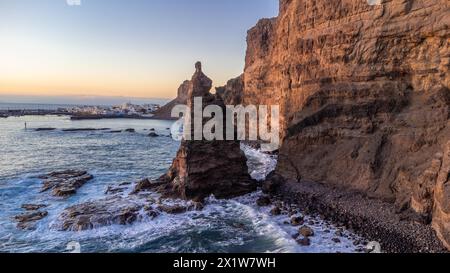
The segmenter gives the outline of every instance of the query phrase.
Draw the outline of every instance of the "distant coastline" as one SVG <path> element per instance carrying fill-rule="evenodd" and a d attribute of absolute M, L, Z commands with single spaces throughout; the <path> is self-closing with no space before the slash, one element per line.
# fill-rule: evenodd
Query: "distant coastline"
<path fill-rule="evenodd" d="M 89 120 L 112 119 L 130 119 L 153 120 L 175 120 L 170 118 L 158 117 L 151 115 L 130 114 L 101 114 L 79 113 L 74 113 L 70 110 L 76 107 L 82 108 L 90 106 L 70 104 L 45 104 L 23 103 L 8 103 L 2 102 L 0 105 L 0 118 L 27 116 L 35 116 L 60 115 L 69 116 L 71 120 Z M 99 105 L 95 107 L 109 107 L 111 106 Z"/>

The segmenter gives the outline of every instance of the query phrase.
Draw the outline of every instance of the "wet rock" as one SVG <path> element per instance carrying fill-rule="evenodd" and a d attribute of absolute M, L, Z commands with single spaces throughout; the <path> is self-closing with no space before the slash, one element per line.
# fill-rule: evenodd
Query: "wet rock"
<path fill-rule="evenodd" d="M 125 192 L 127 189 L 127 187 L 122 187 L 120 186 L 116 187 L 112 186 L 108 186 L 108 187 L 105 192 L 105 195 L 112 195 Z"/>
<path fill-rule="evenodd" d="M 311 227 L 307 226 L 302 226 L 299 230 L 299 234 L 300 234 L 304 237 L 311 237 L 315 235 L 314 231 Z"/>
<path fill-rule="evenodd" d="M 304 218 L 302 217 L 292 217 L 290 222 L 292 226 L 299 226 L 303 224 L 304 224 Z"/>
<path fill-rule="evenodd" d="M 44 131 L 53 131 L 57 129 L 55 128 L 38 128 L 34 130 L 37 132 Z"/>
<path fill-rule="evenodd" d="M 47 211 L 34 211 L 36 212 L 31 212 L 22 214 L 14 217 L 14 219 L 18 222 L 17 227 L 21 229 L 30 230 L 34 229 L 37 221 L 41 220 L 49 215 Z"/>
<path fill-rule="evenodd" d="M 298 233 L 296 233 L 292 235 L 293 240 L 294 239 L 298 239 L 296 238 L 300 237 L 300 234 Z"/>
<path fill-rule="evenodd" d="M 300 239 L 298 239 L 296 240 L 299 245 L 304 246 L 309 246 L 311 245 L 311 241 L 308 237 L 304 237 Z"/>
<path fill-rule="evenodd" d="M 130 198 L 114 197 L 100 200 L 84 203 L 67 208 L 62 212 L 58 218 L 59 222 L 59 229 L 65 231 L 78 231 L 87 230 L 99 227 L 113 225 L 113 224 L 124 225 L 131 224 L 137 220 L 139 215 L 139 211 L 143 208 L 143 205 L 136 202 Z"/>
<path fill-rule="evenodd" d="M 124 132 L 129 133 L 134 133 L 137 131 L 135 129 L 129 128 L 130 129 L 125 129 Z"/>
<path fill-rule="evenodd" d="M 159 207 L 158 205 L 158 210 L 162 211 L 168 214 L 180 214 L 184 213 L 188 211 L 188 208 L 184 206 L 180 205 L 160 205 Z"/>
<path fill-rule="evenodd" d="M 147 135 L 150 137 L 159 137 L 159 135 L 157 133 L 153 132 L 152 132 Z"/>
<path fill-rule="evenodd" d="M 332 240 L 333 242 L 339 244 L 337 243 L 341 243 L 341 240 L 338 238 L 333 238 Z"/>
<path fill-rule="evenodd" d="M 279 207 L 275 207 L 271 210 L 270 214 L 271 212 L 271 215 L 276 216 L 281 215 L 282 212 L 280 208 Z"/>
<path fill-rule="evenodd" d="M 144 210 L 147 216 L 151 218 L 152 219 L 153 219 L 159 216 L 160 214 L 159 212 L 155 210 L 152 206 L 146 206 L 145 205 Z"/>
<path fill-rule="evenodd" d="M 193 207 L 194 210 L 199 211 L 203 210 L 204 208 L 204 204 L 201 202 L 194 202 Z"/>
<path fill-rule="evenodd" d="M 110 128 L 71 128 L 67 129 L 62 129 L 63 132 L 84 132 L 99 131 L 103 131 L 110 130 Z"/>
<path fill-rule="evenodd" d="M 67 170 L 65 171 L 57 172 L 53 172 L 43 176 L 39 177 L 39 178 L 44 180 L 43 185 L 41 192 L 45 192 L 51 189 L 52 191 L 52 195 L 59 197 L 67 197 L 75 194 L 79 188 L 89 181 L 93 179 L 93 176 L 89 174 L 85 171 L 71 170 Z"/>
<path fill-rule="evenodd" d="M 263 193 L 267 194 L 271 194 L 276 193 L 276 192 L 282 183 L 283 181 L 282 177 L 272 172 L 273 173 L 269 174 L 265 181 L 264 181 L 262 185 L 262 189 Z"/>
<path fill-rule="evenodd" d="M 258 206 L 263 207 L 269 206 L 271 203 L 271 201 L 269 197 L 261 197 L 259 198 L 258 198 L 256 202 Z"/>
<path fill-rule="evenodd" d="M 163 184 L 155 182 L 148 180 L 150 179 L 144 179 L 138 182 L 137 182 L 131 194 L 132 195 L 138 194 L 142 192 L 150 191 L 154 190 Z"/>
<path fill-rule="evenodd" d="M 42 208 L 48 207 L 48 205 L 42 204 L 24 204 L 20 207 L 23 209 L 29 211 L 37 211 L 41 209 Z"/>

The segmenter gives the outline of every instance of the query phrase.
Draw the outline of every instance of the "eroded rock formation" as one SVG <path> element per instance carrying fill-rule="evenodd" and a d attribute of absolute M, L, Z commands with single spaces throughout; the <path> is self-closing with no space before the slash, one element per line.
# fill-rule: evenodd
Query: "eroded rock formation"
<path fill-rule="evenodd" d="M 176 120 L 177 118 L 172 117 L 171 113 L 172 113 L 173 108 L 178 105 L 186 105 L 188 97 L 189 81 L 186 80 L 186 81 L 182 83 L 178 89 L 177 96 L 176 98 L 167 104 L 163 106 L 158 110 L 154 113 L 154 118 L 158 119 L 171 120 Z"/>
<path fill-rule="evenodd" d="M 166 197 L 173 197 L 200 201 L 212 194 L 219 198 L 229 198 L 245 194 L 250 192 L 256 190 L 256 182 L 249 176 L 245 154 L 241 151 L 239 141 L 222 141 L 218 140 L 208 141 L 203 136 L 203 140 L 183 140 L 181 146 L 173 163 L 168 173 L 155 182 L 148 181 L 144 181 L 139 184 L 135 192 L 146 190 L 155 190 L 161 193 Z M 212 81 L 202 72 L 201 63 L 196 63 L 196 72 L 186 86 L 188 86 L 188 95 L 187 104 L 191 110 L 192 125 L 194 122 L 194 109 L 193 105 L 195 97 L 202 97 L 202 110 L 209 105 L 219 105 L 225 114 L 225 105 L 220 96 L 211 94 Z M 208 120 L 209 119 L 203 119 L 203 124 Z M 226 126 L 226 121 L 224 121 L 222 126 Z M 195 126 L 191 126 L 193 131 Z"/>
<path fill-rule="evenodd" d="M 280 15 L 276 18 L 262 20 L 249 32 L 242 102 L 248 104 L 280 105 L 282 113 L 283 143 L 276 172 L 277 179 L 282 178 L 290 184 L 306 180 L 318 182 L 345 190 L 355 190 L 371 197 L 395 204 L 398 213 L 413 212 L 425 224 L 432 222 L 441 239 L 450 247 L 450 205 L 448 144 L 450 139 L 450 75 L 450 2 L 446 0 L 402 0 L 382 1 L 382 5 L 369 5 L 366 0 L 313 1 L 309 0 L 280 0 Z"/>
<path fill-rule="evenodd" d="M 66 170 L 64 171 L 53 172 L 38 178 L 44 180 L 41 192 L 45 192 L 51 189 L 52 191 L 52 195 L 59 197 L 67 197 L 75 194 L 79 188 L 80 188 L 89 181 L 93 179 L 93 176 L 85 171 L 73 170 Z"/>
<path fill-rule="evenodd" d="M 234 79 L 229 80 L 225 86 L 216 88 L 216 94 L 220 96 L 223 100 L 226 106 L 227 105 L 231 105 L 235 106 L 241 104 L 242 100 L 244 85 L 243 75 L 240 76 Z"/>

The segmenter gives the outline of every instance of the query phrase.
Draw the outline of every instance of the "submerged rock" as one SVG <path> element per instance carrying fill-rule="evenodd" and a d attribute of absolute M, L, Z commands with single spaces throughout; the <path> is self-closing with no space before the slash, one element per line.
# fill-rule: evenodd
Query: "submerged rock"
<path fill-rule="evenodd" d="M 37 132 L 44 131 L 53 131 L 57 129 L 55 128 L 38 128 L 34 130 Z"/>
<path fill-rule="evenodd" d="M 61 131 L 66 132 L 86 132 L 99 131 L 103 131 L 110 130 L 110 128 L 70 128 L 68 129 L 64 129 Z"/>
<path fill-rule="evenodd" d="M 108 187 L 105 192 L 106 195 L 114 195 L 116 194 L 125 192 L 128 188 L 124 186 L 120 186 L 120 185 L 116 187 L 114 186 L 108 186 Z"/>
<path fill-rule="evenodd" d="M 305 237 L 301 238 L 296 240 L 299 245 L 304 246 L 310 246 L 311 244 L 311 240 L 309 238 Z"/>
<path fill-rule="evenodd" d="M 18 222 L 17 227 L 21 229 L 27 230 L 31 230 L 35 229 L 36 222 L 48 216 L 48 212 L 46 211 L 33 211 L 35 212 L 30 212 L 19 215 L 14 217 L 14 219 Z"/>
<path fill-rule="evenodd" d="M 42 204 L 24 204 L 20 207 L 23 209 L 29 211 L 36 211 L 41 209 L 42 208 L 48 207 L 48 205 Z"/>
<path fill-rule="evenodd" d="M 58 218 L 60 222 L 59 229 L 65 231 L 79 231 L 92 229 L 98 227 L 106 226 L 115 224 L 122 225 L 132 224 L 134 222 L 138 219 L 139 212 L 144 206 L 127 198 L 117 197 L 113 197 L 105 199 L 84 203 L 67 208 L 62 212 Z"/>
<path fill-rule="evenodd" d="M 52 191 L 52 195 L 59 197 L 67 197 L 76 193 L 77 190 L 89 181 L 93 179 L 93 176 L 89 174 L 85 171 L 73 170 L 64 170 L 66 171 L 54 172 L 50 173 L 39 178 L 44 180 L 43 185 L 41 192 L 45 192 L 51 189 Z"/>

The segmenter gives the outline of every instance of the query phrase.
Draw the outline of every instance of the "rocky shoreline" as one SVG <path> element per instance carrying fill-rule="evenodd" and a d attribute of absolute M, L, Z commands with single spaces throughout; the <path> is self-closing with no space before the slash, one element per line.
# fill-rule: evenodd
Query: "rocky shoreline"
<path fill-rule="evenodd" d="M 382 253 L 449 253 L 438 238 L 435 231 L 428 225 L 421 223 L 419 218 L 417 221 L 411 220 L 411 215 L 401 214 L 396 213 L 395 208 L 392 204 L 368 197 L 355 191 L 345 191 L 317 183 L 306 181 L 299 183 L 275 183 L 273 177 L 265 183 L 263 188 L 267 191 L 271 191 L 271 197 L 275 200 L 281 200 L 287 203 L 296 204 L 306 213 L 312 215 L 316 214 L 336 224 L 369 240 L 380 243 Z"/>

